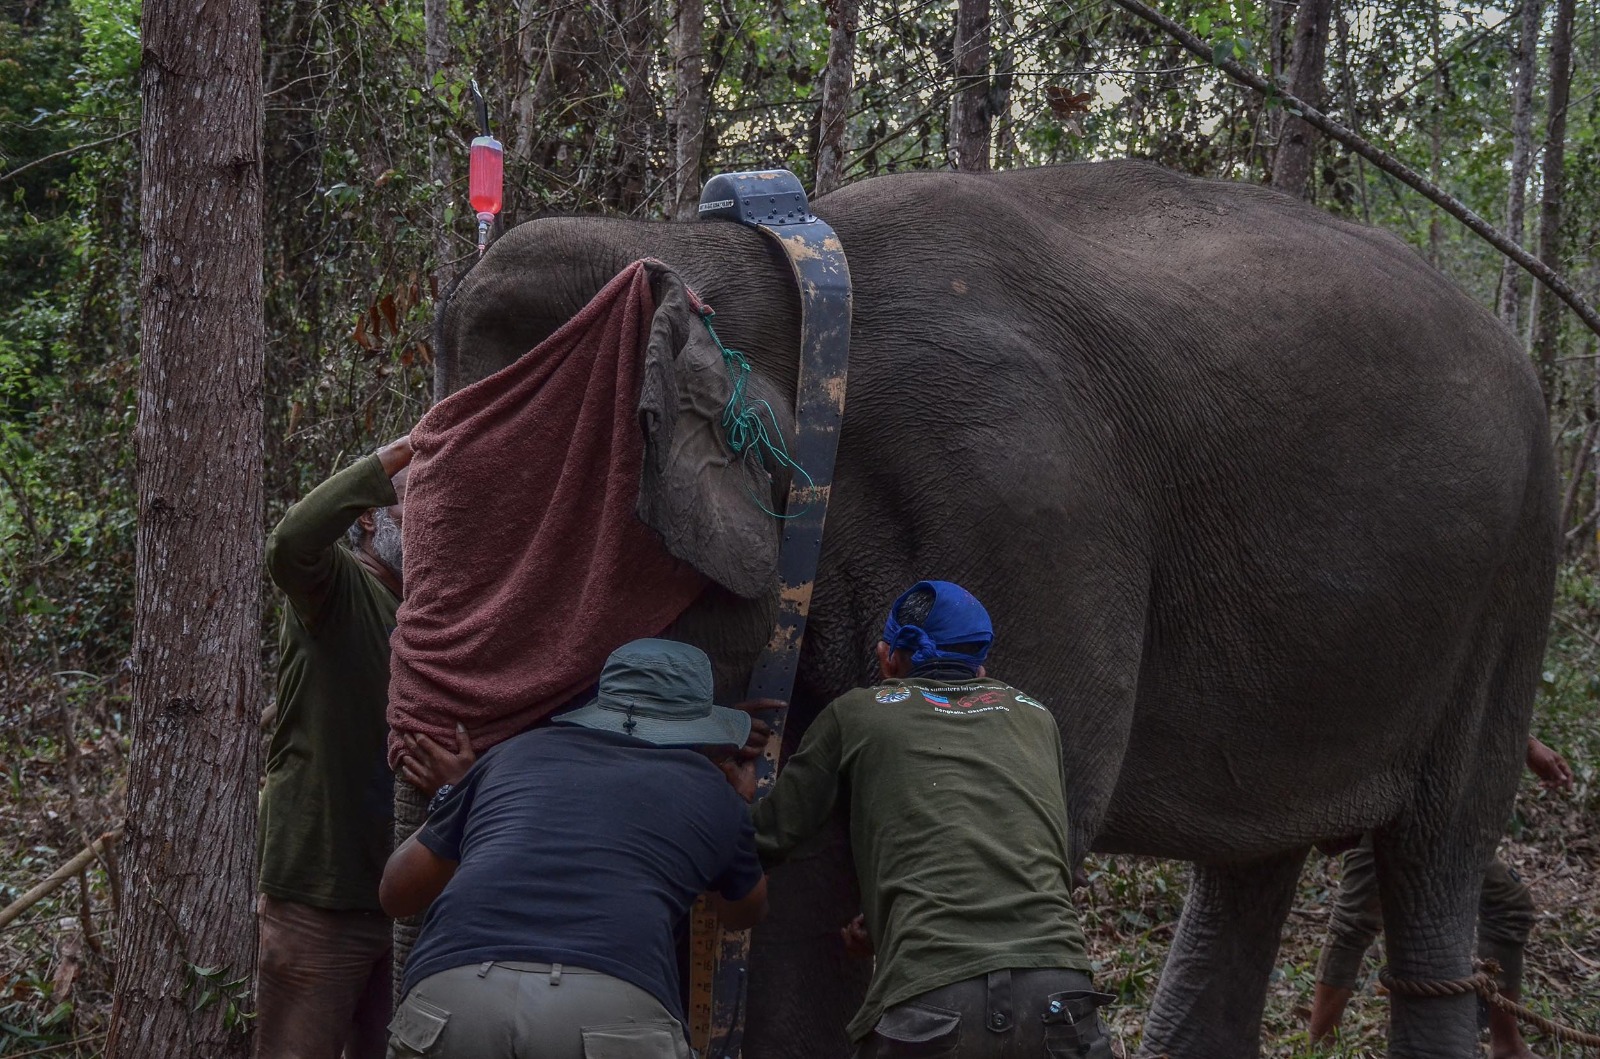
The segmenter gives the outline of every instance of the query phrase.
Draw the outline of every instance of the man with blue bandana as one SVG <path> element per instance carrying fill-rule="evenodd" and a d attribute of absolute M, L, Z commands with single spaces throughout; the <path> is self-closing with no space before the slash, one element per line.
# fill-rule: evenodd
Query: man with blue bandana
<path fill-rule="evenodd" d="M 843 695 L 818 715 L 765 799 L 753 808 L 759 853 L 769 869 L 822 829 L 836 809 L 846 813 L 875 966 L 865 1002 L 848 1027 L 860 1059 L 937 1055 L 970 1059 L 1099 1059 L 1112 1054 L 1095 1010 L 1107 998 L 1093 991 L 1085 945 L 1073 903 L 1059 729 L 1042 703 L 986 674 L 984 666 L 994 636 L 989 616 L 978 600 L 955 583 L 924 580 L 902 595 L 891 608 L 877 652 L 881 682 Z"/>

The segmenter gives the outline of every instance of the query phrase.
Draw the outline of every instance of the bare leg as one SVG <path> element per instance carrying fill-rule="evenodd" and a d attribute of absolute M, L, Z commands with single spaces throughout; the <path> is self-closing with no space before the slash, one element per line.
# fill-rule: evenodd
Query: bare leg
<path fill-rule="evenodd" d="M 1175 1059 L 1252 1059 L 1260 1053 L 1260 1025 L 1266 982 L 1277 953 L 1281 928 L 1292 900 L 1306 852 L 1301 850 L 1245 864 L 1218 866 L 1198 865 L 1147 1023 L 1140 1054 Z"/>
<path fill-rule="evenodd" d="M 1520 1025 L 1514 1016 L 1491 1006 L 1489 1014 L 1490 1059 L 1539 1059 L 1522 1038 Z M 1512 1000 L 1519 999 L 1518 991 L 1508 991 L 1504 993 Z"/>
<path fill-rule="evenodd" d="M 1318 982 L 1315 987 L 1313 1006 L 1309 1026 L 1309 1034 L 1312 1041 L 1319 1043 L 1333 1037 L 1354 990 Z"/>

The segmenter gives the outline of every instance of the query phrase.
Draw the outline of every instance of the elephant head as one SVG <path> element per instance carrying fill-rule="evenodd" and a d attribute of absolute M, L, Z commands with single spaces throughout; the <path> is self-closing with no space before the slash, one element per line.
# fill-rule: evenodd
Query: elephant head
<path fill-rule="evenodd" d="M 719 695 L 737 694 L 769 630 L 775 593 L 781 506 L 790 474 L 770 448 L 744 443 L 757 431 L 779 445 L 792 429 L 792 399 L 760 362 L 774 359 L 765 347 L 752 348 L 750 358 L 721 346 L 711 328 L 702 290 L 661 254 L 671 247 L 585 245 L 582 253 L 571 251 L 560 237 L 567 221 L 532 223 L 510 234 L 456 284 L 436 324 L 436 391 L 440 397 L 460 395 L 439 405 L 430 418 L 446 414 L 464 400 L 475 409 L 480 391 L 488 401 L 505 388 L 490 377 L 529 355 L 578 316 L 621 273 L 638 261 L 654 307 L 625 376 L 634 392 L 616 399 L 633 410 L 642 454 L 634 512 L 673 557 L 691 566 L 710 582 L 699 605 L 680 615 L 672 634 L 712 650 L 718 664 Z M 716 322 L 719 331 L 749 331 L 747 320 L 771 317 L 768 305 L 742 303 L 726 290 Z M 515 524 L 491 531 L 509 535 L 505 547 L 514 548 Z M 566 454 L 551 450 L 548 458 L 559 465 Z"/>

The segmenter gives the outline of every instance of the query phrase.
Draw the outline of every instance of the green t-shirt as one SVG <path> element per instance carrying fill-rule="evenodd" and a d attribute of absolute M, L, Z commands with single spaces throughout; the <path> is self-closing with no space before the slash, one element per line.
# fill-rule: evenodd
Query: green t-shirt
<path fill-rule="evenodd" d="M 379 911 L 378 886 L 391 845 L 393 778 L 386 761 L 389 642 L 400 600 L 339 541 L 364 510 L 395 504 L 395 491 L 374 455 L 329 478 L 288 511 L 269 539 L 266 553 L 270 575 L 288 598 L 281 630 L 276 728 L 272 734 L 260 804 L 260 891 L 270 896 L 326 909 Z"/>
<path fill-rule="evenodd" d="M 840 802 L 844 802 L 868 929 L 876 950 L 876 963 L 865 1001 L 847 1028 L 852 1040 L 866 1037 L 886 1008 L 942 986 L 1005 968 L 1062 968 L 1089 971 L 1085 943 L 1072 901 L 1060 739 L 1054 718 L 1040 703 L 994 679 L 957 683 L 912 678 L 848 692 L 823 710 L 782 770 L 769 796 L 753 807 L 759 852 L 768 865 L 779 862 L 820 829 Z"/>

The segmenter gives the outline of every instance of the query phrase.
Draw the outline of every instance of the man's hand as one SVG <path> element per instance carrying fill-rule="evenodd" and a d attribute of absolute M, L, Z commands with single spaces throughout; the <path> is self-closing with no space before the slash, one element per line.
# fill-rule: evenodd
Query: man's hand
<path fill-rule="evenodd" d="M 875 955 L 875 949 L 864 922 L 864 914 L 859 914 L 841 929 L 840 934 L 847 955 L 859 958 L 872 959 Z"/>
<path fill-rule="evenodd" d="M 731 708 L 751 715 L 752 721 L 750 733 L 744 745 L 737 753 L 739 760 L 751 760 L 762 755 L 772 735 L 772 729 L 767 723 L 756 718 L 754 714 L 786 708 L 787 703 L 780 700 L 768 699 L 754 699 L 735 704 Z"/>
<path fill-rule="evenodd" d="M 1540 780 L 1543 787 L 1548 790 L 1570 791 L 1573 784 L 1573 774 L 1570 766 L 1563 756 L 1534 737 L 1529 736 L 1526 765 Z"/>
<path fill-rule="evenodd" d="M 756 765 L 758 754 L 745 758 L 737 757 L 725 757 L 715 762 L 737 794 L 748 803 L 753 802 L 757 788 Z"/>
<path fill-rule="evenodd" d="M 400 774 L 404 780 L 431 797 L 442 785 L 459 783 L 476 760 L 464 725 L 457 723 L 456 750 L 448 751 L 428 736 L 405 733 L 401 737 L 405 748 L 400 757 Z"/>
<path fill-rule="evenodd" d="M 400 470 L 409 465 L 413 457 L 412 445 L 408 434 L 386 444 L 377 451 L 385 475 L 392 477 Z"/>

